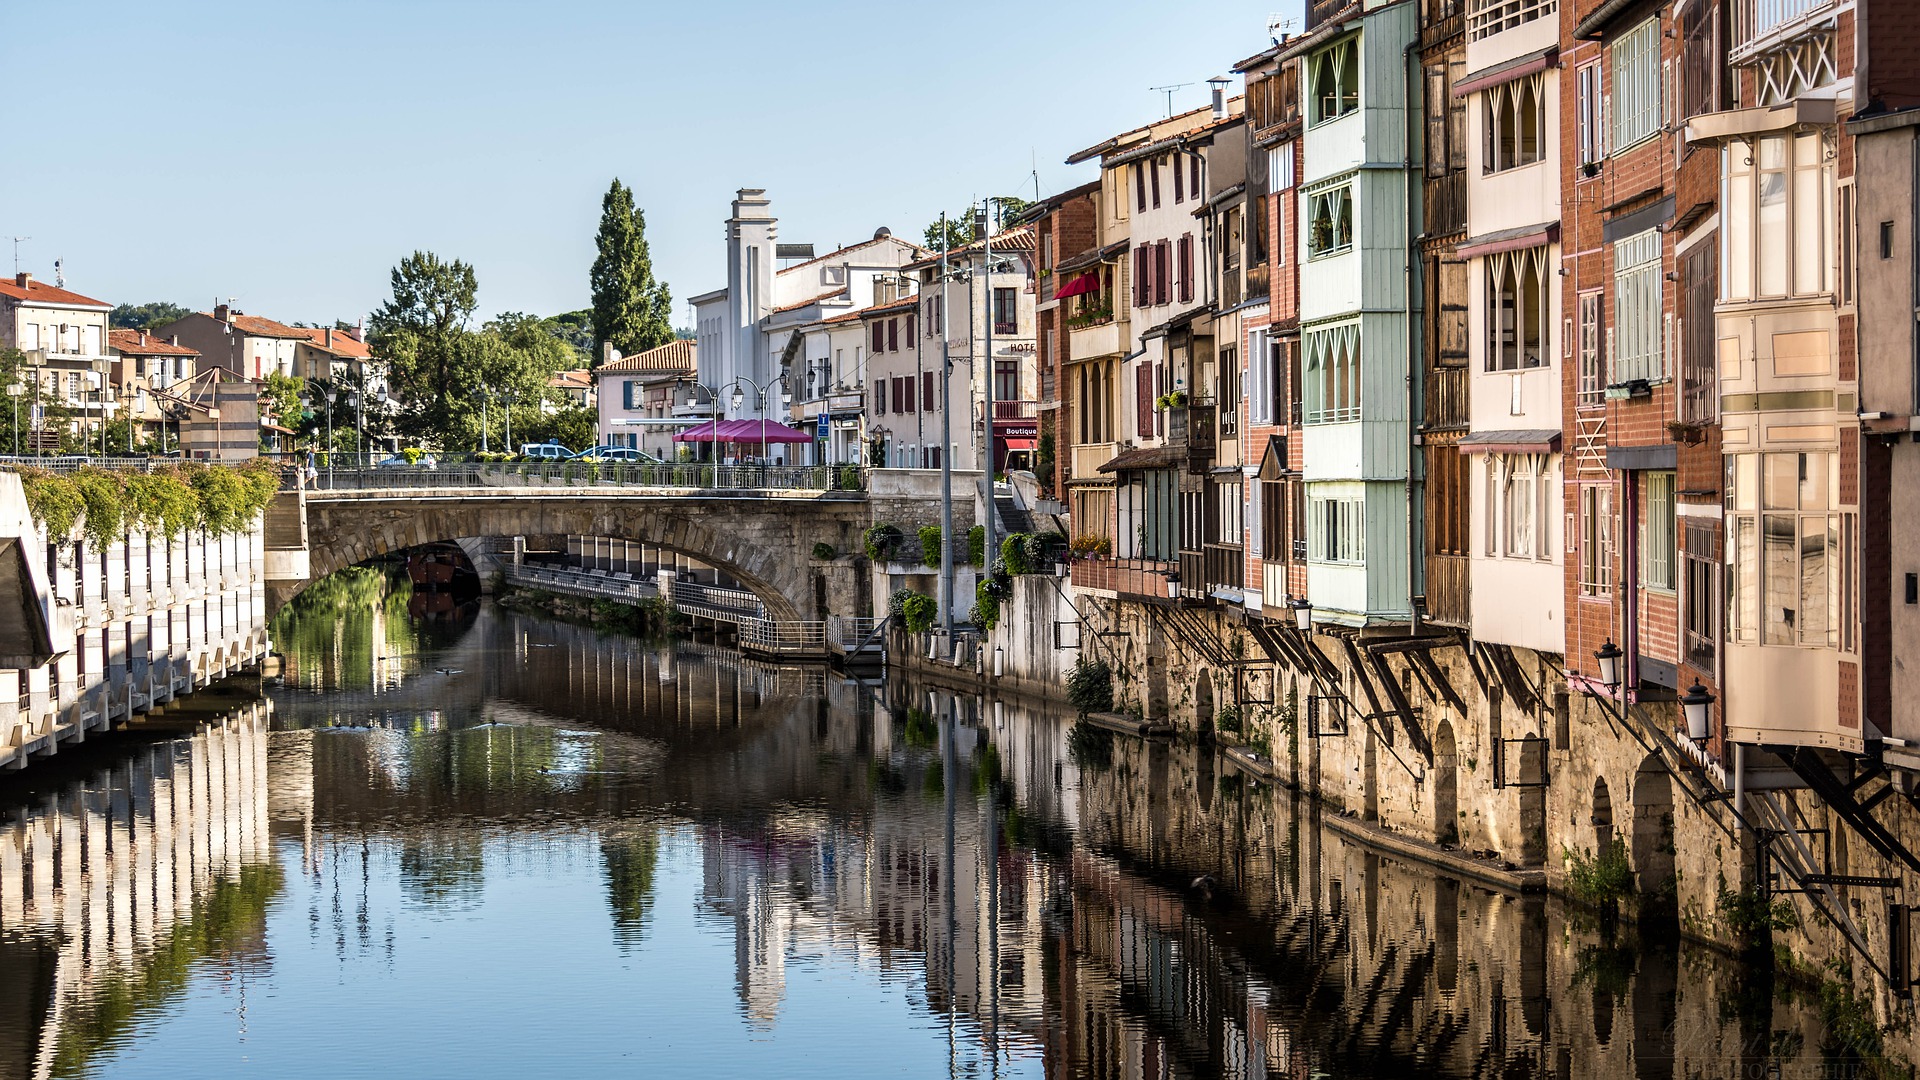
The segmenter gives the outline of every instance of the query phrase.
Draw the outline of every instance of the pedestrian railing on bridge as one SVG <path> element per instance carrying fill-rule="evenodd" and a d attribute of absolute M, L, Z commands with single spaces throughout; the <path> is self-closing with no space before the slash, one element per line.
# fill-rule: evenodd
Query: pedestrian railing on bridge
<path fill-rule="evenodd" d="M 823 658 L 827 655 L 826 623 L 822 621 L 779 621 L 763 618 L 742 619 L 736 624 L 737 642 L 742 651 L 751 654 L 792 657 Z"/>
<path fill-rule="evenodd" d="M 308 488 L 317 495 L 327 491 L 452 490 L 481 488 L 582 489 L 609 488 L 717 492 L 863 492 L 867 484 L 861 466 L 815 466 L 537 462 L 500 463 L 462 462 L 386 467 L 318 468 L 309 475 Z"/>
<path fill-rule="evenodd" d="M 518 564 L 507 563 L 502 566 L 502 577 L 510 584 L 565 593 L 635 603 L 646 601 L 659 595 L 658 587 L 654 582 L 634 578 L 624 573 L 598 570 L 560 569 L 529 563 Z"/>
<path fill-rule="evenodd" d="M 747 590 L 733 589 L 690 581 L 674 581 L 670 587 L 673 607 L 686 614 L 701 616 L 720 622 L 740 623 L 749 619 L 763 619 L 766 614 L 764 605 L 755 594 Z"/>

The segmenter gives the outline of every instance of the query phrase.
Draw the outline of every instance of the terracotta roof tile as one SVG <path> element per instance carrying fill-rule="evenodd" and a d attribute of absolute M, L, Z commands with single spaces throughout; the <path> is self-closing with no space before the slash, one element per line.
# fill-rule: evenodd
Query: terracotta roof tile
<path fill-rule="evenodd" d="M 771 314 L 781 314 L 803 309 L 828 299 L 846 294 L 847 290 L 844 286 L 835 290 L 795 303 L 772 309 Z"/>
<path fill-rule="evenodd" d="M 347 358 L 370 359 L 372 355 L 370 349 L 366 343 L 354 339 L 350 333 L 339 330 L 332 331 L 330 346 L 328 342 L 328 331 L 324 328 L 287 328 L 295 331 L 295 336 L 304 337 L 311 346 L 334 355 Z M 241 319 L 251 319 L 246 316 L 235 316 L 235 322 L 238 326 Z M 261 334 L 258 336 L 279 336 L 268 334 Z"/>
<path fill-rule="evenodd" d="M 309 339 L 306 330 L 289 326 L 267 318 L 234 313 L 228 318 L 232 325 L 241 332 L 249 336 L 289 339 Z M 200 313 L 209 318 L 216 318 L 212 313 Z"/>
<path fill-rule="evenodd" d="M 697 343 L 690 339 L 678 339 L 667 344 L 591 369 L 591 374 L 595 377 L 604 374 L 685 370 L 695 367 L 697 356 Z"/>
<path fill-rule="evenodd" d="M 1034 227 L 1030 222 L 991 236 L 992 250 L 997 253 L 1010 252 L 1033 252 L 1036 247 Z M 950 250 L 947 254 L 948 258 L 980 252 L 983 248 L 983 242 L 976 240 L 960 248 Z M 919 268 L 936 264 L 939 260 L 939 254 L 935 254 L 908 264 L 908 268 Z"/>
<path fill-rule="evenodd" d="M 590 389 L 592 385 L 591 372 L 587 369 L 578 369 L 557 372 L 550 380 L 548 386 L 557 389 Z"/>
<path fill-rule="evenodd" d="M 163 336 L 130 329 L 111 329 L 108 336 L 110 347 L 123 355 L 144 356 L 200 356 L 200 352 L 192 348 L 169 343 Z"/>
<path fill-rule="evenodd" d="M 873 316 L 916 308 L 921 298 L 917 293 L 891 301 L 839 315 L 823 320 L 824 323 L 835 324 L 853 321 Z"/>
<path fill-rule="evenodd" d="M 0 279 L 0 295 L 31 303 L 41 303 L 91 306 L 110 310 L 113 305 L 80 294 L 32 280 L 23 288 L 13 279 Z"/>

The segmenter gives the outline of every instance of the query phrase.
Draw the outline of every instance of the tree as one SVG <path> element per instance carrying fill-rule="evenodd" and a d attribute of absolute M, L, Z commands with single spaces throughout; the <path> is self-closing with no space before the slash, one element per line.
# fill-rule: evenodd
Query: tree
<path fill-rule="evenodd" d="M 946 246 L 949 250 L 964 247 L 977 239 L 973 225 L 974 216 L 972 206 L 955 215 L 950 215 L 944 219 Z M 1009 222 L 1017 218 L 1032 203 L 1018 196 L 1005 195 L 993 198 L 995 233 L 1006 230 Z M 923 230 L 923 246 L 934 251 L 942 250 L 942 221 L 936 219 Z"/>
<path fill-rule="evenodd" d="M 191 314 L 190 308 L 166 302 L 151 302 L 143 305 L 122 304 L 115 307 L 109 315 L 110 327 L 139 330 L 162 326 Z"/>
<path fill-rule="evenodd" d="M 603 213 L 596 240 L 598 254 L 590 273 L 593 333 L 592 366 L 600 364 L 607 342 L 627 356 L 658 347 L 675 340 L 670 320 L 671 300 L 667 283 L 655 281 L 645 234 L 644 214 L 634 206 L 632 191 L 615 178 L 603 200 Z"/>
<path fill-rule="evenodd" d="M 466 325 L 476 306 L 477 281 L 473 268 L 460 260 L 444 261 L 433 253 L 415 251 L 391 271 L 392 297 L 373 314 L 370 327 L 371 351 L 388 360 L 390 389 L 406 404 L 398 425 L 406 435 L 443 442 L 458 426 L 456 418 L 476 405 L 458 392 L 471 380 L 462 370 L 462 347 L 468 334 Z"/>
<path fill-rule="evenodd" d="M 0 394 L 9 386 L 20 385 L 23 393 L 17 398 L 10 395 L 0 402 L 0 453 L 33 453 L 36 433 L 45 438 L 50 434 L 61 436 L 67 445 L 84 452 L 87 444 L 83 440 L 76 443 L 68 430 L 73 426 L 73 413 L 60 395 L 49 390 L 34 368 L 30 366 L 24 353 L 14 348 L 0 348 Z M 35 417 L 36 405 L 39 411 L 37 423 Z"/>
<path fill-rule="evenodd" d="M 306 384 L 304 379 L 283 374 L 276 371 L 268 374 L 262 386 L 260 398 L 263 412 L 274 423 L 297 431 L 304 412 L 302 400 Z"/>

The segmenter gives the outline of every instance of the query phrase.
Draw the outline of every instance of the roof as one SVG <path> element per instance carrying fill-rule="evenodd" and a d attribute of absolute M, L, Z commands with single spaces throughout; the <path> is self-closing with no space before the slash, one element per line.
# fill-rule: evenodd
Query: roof
<path fill-rule="evenodd" d="M 1066 259 L 1058 260 L 1054 268 L 1055 274 L 1061 274 L 1109 261 L 1124 253 L 1129 248 L 1129 241 L 1124 239 L 1099 248 L 1078 254 Z"/>
<path fill-rule="evenodd" d="M 170 343 L 162 336 L 135 329 L 110 329 L 108 336 L 108 346 L 124 355 L 145 356 L 200 356 L 199 351 L 188 347 Z"/>
<path fill-rule="evenodd" d="M 25 286 L 20 285 L 18 279 L 0 279 L 0 296 L 5 296 L 28 303 L 39 303 L 94 307 L 110 311 L 113 305 L 61 288 L 34 281 L 29 277 Z"/>
<path fill-rule="evenodd" d="M 1099 473 L 1111 473 L 1123 471 L 1137 471 L 1164 468 L 1184 463 L 1186 459 L 1186 449 L 1176 446 L 1162 446 L 1156 447 L 1123 451 L 1096 468 Z"/>
<path fill-rule="evenodd" d="M 592 369 L 592 377 L 610 374 L 688 370 L 696 366 L 697 344 L 693 339 L 677 339 L 666 344 Z"/>
<path fill-rule="evenodd" d="M 293 327 L 264 317 L 247 315 L 240 313 L 232 313 L 227 320 L 238 330 L 248 336 L 303 340 L 310 340 L 306 329 Z M 205 317 L 218 320 L 214 313 L 202 312 Z"/>
<path fill-rule="evenodd" d="M 1018 224 L 1026 224 L 1034 221 L 1078 198 L 1092 195 L 1101 187 L 1101 181 L 1097 179 L 1030 203 L 1014 220 Z"/>
<path fill-rule="evenodd" d="M 844 295 L 848 292 L 844 286 L 832 291 L 802 301 L 772 309 L 770 314 L 775 315 L 782 314 L 803 309 L 834 297 Z"/>
<path fill-rule="evenodd" d="M 915 251 L 925 251 L 921 247 L 888 232 L 884 235 L 878 235 L 866 241 L 842 247 L 805 261 L 781 268 L 776 271 L 776 275 L 784 274 L 831 259 L 842 254 L 890 241 L 896 241 Z"/>
<path fill-rule="evenodd" d="M 329 331 L 325 328 L 289 328 L 294 330 L 313 347 L 336 356 L 348 358 L 370 359 L 372 355 L 367 343 L 355 339 L 351 333 L 339 330 L 330 331 L 331 344 L 329 344 Z M 240 319 L 251 317 L 238 316 L 234 318 L 237 326 Z M 262 334 L 258 336 L 278 336 L 269 334 Z"/>
<path fill-rule="evenodd" d="M 956 249 L 949 250 L 945 255 L 949 260 L 956 256 L 982 252 L 986 243 L 990 242 L 995 252 L 1033 252 L 1036 247 L 1035 232 L 1031 223 L 1020 225 L 991 236 L 987 241 L 976 240 Z M 927 257 L 908 264 L 907 269 L 924 267 L 936 264 L 941 257 L 937 252 Z"/>
<path fill-rule="evenodd" d="M 1154 141 L 1156 131 L 1163 130 L 1162 138 L 1177 134 L 1192 134 L 1223 122 L 1212 118 L 1210 104 L 1170 116 L 1123 132 L 1099 143 L 1076 152 L 1065 159 L 1065 164 L 1077 164 L 1141 140 Z M 1226 120 L 1237 119 L 1241 114 L 1233 113 L 1233 105 L 1240 102 L 1244 109 L 1244 94 L 1227 99 L 1229 115 Z M 1207 121 L 1197 125 L 1190 123 L 1205 114 Z"/>
<path fill-rule="evenodd" d="M 563 370 L 554 374 L 549 381 L 549 388 L 587 390 L 592 388 L 591 372 L 587 369 Z"/>
<path fill-rule="evenodd" d="M 878 304 L 822 320 L 826 323 L 841 323 L 889 313 L 917 308 L 922 296 L 918 294 L 912 294 L 884 303 Z"/>

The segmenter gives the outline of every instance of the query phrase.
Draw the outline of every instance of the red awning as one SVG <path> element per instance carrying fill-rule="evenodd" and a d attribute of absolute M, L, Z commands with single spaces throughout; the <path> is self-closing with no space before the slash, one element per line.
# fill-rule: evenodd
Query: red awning
<path fill-rule="evenodd" d="M 1035 437 L 1004 437 L 1000 441 L 1007 450 L 1031 450 L 1035 448 L 1036 441 Z"/>
<path fill-rule="evenodd" d="M 1097 272 L 1089 272 L 1079 275 L 1056 291 L 1055 300 L 1064 299 L 1083 294 L 1097 291 L 1100 287 L 1099 276 Z"/>

